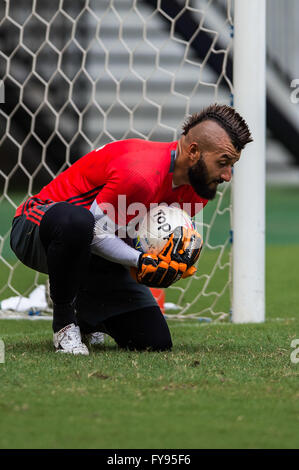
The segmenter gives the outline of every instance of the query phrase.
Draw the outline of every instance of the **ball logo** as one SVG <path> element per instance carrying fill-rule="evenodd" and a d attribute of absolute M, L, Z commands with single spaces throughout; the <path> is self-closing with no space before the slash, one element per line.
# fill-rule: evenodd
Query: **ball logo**
<path fill-rule="evenodd" d="M 165 212 L 161 209 L 158 213 L 154 215 L 154 219 L 155 217 L 158 225 L 158 231 L 161 230 L 162 230 L 165 232 L 170 232 L 171 230 L 171 226 L 170 224 L 166 222 Z"/>
<path fill-rule="evenodd" d="M 193 229 L 194 227 L 191 217 L 189 216 L 187 212 L 178 207 L 169 206 L 161 204 L 147 211 L 142 220 L 141 219 L 134 239 L 138 241 L 138 244 L 135 243 L 135 247 L 147 253 L 156 254 L 162 250 L 167 240 L 177 227 L 183 226 L 187 229 Z"/>
<path fill-rule="evenodd" d="M 140 236 L 139 235 L 135 238 L 134 242 L 134 246 L 136 250 L 141 251 L 142 251 L 141 243 L 140 238 Z"/>

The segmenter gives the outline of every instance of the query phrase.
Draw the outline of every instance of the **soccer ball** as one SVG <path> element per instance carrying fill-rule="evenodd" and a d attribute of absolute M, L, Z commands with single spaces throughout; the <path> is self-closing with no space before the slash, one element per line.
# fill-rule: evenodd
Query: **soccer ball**
<path fill-rule="evenodd" d="M 134 247 L 138 250 L 145 253 L 156 254 L 160 252 L 166 243 L 169 236 L 174 231 L 176 227 L 181 226 L 191 229 L 195 228 L 192 220 L 187 213 L 179 208 L 175 207 L 160 205 L 148 211 L 144 218 L 140 221 L 134 241 Z"/>

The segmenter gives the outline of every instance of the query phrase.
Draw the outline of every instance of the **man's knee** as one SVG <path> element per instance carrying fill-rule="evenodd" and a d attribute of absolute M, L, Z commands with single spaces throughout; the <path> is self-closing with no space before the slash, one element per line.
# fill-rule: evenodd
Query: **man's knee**
<path fill-rule="evenodd" d="M 150 346 L 145 349 L 147 349 L 151 351 L 161 352 L 164 351 L 170 351 L 172 348 L 172 341 L 170 337 L 169 338 L 161 339 L 158 341 L 153 341 L 150 345 Z"/>
<path fill-rule="evenodd" d="M 125 348 L 130 350 L 158 352 L 169 351 L 172 349 L 172 342 L 170 334 L 162 336 L 149 338 L 139 338 L 129 339 L 126 344 L 123 342 L 118 344 L 120 347 Z"/>
<path fill-rule="evenodd" d="M 146 351 L 144 350 L 155 351 L 164 351 L 171 350 L 172 344 L 171 335 L 166 320 L 158 306 L 152 306 L 133 311 L 110 318 L 104 322 L 107 331 L 115 340 L 119 347 L 131 350 Z"/>

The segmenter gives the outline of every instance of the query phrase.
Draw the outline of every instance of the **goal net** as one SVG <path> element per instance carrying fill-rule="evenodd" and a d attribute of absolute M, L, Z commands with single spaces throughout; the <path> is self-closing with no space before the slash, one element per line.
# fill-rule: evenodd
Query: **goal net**
<path fill-rule="evenodd" d="M 75 161 L 92 149 L 115 140 L 134 138 L 169 141 L 179 138 L 182 124 L 186 116 L 214 102 L 232 104 L 231 55 L 233 28 L 230 0 L 143 1 L 139 0 L 78 0 L 74 2 L 70 0 L 25 0 L 16 3 L 0 0 L 0 68 L 2 77 L 0 112 L 1 125 L 0 204 L 0 301 L 14 296 L 28 298 L 35 288 L 47 282 L 46 276 L 32 271 L 17 260 L 9 246 L 10 225 L 17 206 L 29 196 L 34 194 Z M 169 288 L 166 293 L 166 314 L 173 318 L 228 319 L 230 309 L 231 223 L 230 184 L 224 184 L 203 212 L 203 229 L 204 247 L 199 261 L 196 275 Z"/>

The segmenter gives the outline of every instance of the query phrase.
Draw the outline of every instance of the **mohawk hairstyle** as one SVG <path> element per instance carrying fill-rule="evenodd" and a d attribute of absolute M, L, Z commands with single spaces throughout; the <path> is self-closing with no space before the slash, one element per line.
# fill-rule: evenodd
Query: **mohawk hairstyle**
<path fill-rule="evenodd" d="M 199 113 L 192 114 L 184 123 L 182 129 L 183 130 L 182 134 L 187 135 L 190 130 L 195 126 L 200 123 L 207 120 L 212 120 L 216 122 L 226 131 L 230 138 L 232 143 L 237 151 L 241 151 L 245 146 L 248 143 L 253 141 L 250 131 L 246 122 L 232 107 L 225 105 L 213 104 L 204 109 Z"/>

